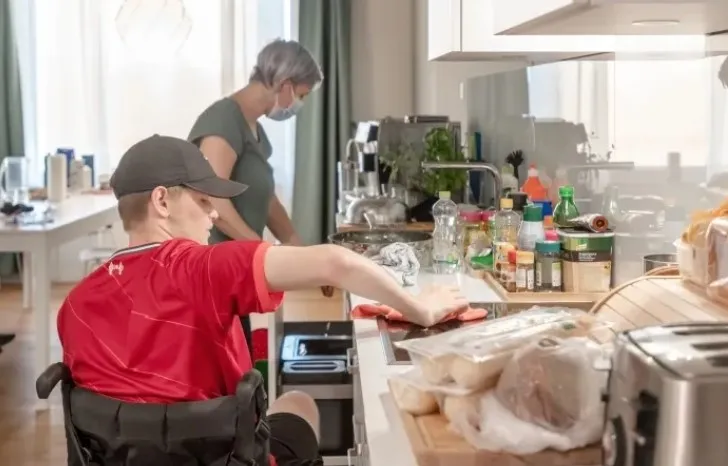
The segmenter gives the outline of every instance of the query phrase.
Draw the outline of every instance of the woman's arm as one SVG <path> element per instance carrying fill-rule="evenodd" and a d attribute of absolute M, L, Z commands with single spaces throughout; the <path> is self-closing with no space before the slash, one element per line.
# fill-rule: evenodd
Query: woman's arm
<path fill-rule="evenodd" d="M 302 245 L 300 239 L 296 233 L 290 218 L 284 207 L 275 193 L 269 204 L 269 209 L 267 226 L 273 234 L 281 243 L 289 245 L 298 246 Z"/>
<path fill-rule="evenodd" d="M 230 199 L 211 199 L 213 205 L 218 213 L 218 218 L 214 223 L 224 234 L 233 239 L 252 239 L 259 240 L 261 239 L 245 222 L 236 210 Z M 222 178 L 229 179 L 236 160 L 237 156 L 233 148 L 222 138 L 218 136 L 205 136 L 200 143 L 200 149 L 210 163 L 217 175 Z"/>

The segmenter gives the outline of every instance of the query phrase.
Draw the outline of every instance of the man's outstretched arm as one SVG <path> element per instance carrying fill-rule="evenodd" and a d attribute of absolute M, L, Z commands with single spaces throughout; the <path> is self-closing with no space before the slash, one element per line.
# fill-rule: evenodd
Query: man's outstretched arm
<path fill-rule="evenodd" d="M 460 294 L 458 290 L 442 289 L 421 297 L 414 296 L 402 288 L 398 282 L 381 267 L 372 261 L 345 248 L 333 245 L 320 245 L 307 247 L 276 246 L 266 249 L 264 261 L 264 272 L 268 286 L 271 290 L 284 291 L 312 288 L 329 285 L 392 307 L 400 311 L 407 320 L 427 327 L 438 322 L 448 314 L 461 311 L 466 308 L 468 303 Z"/>

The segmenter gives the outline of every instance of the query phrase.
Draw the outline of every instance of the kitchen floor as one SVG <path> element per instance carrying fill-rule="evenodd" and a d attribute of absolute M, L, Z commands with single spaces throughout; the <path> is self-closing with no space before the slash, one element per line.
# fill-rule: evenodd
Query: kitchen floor
<path fill-rule="evenodd" d="M 17 332 L 16 340 L 5 347 L 0 355 L 0 459 L 0 463 L 12 466 L 55 466 L 66 464 L 65 439 L 61 406 L 60 391 L 56 389 L 51 398 L 51 410 L 36 415 L 33 408 L 36 401 L 33 370 L 33 338 L 32 311 L 22 311 L 20 287 L 4 286 L 0 290 L 0 332 Z M 340 320 L 342 313 L 341 295 L 337 293 L 333 298 L 324 298 L 318 289 L 288 293 L 284 302 L 284 320 L 292 321 Z M 70 288 L 67 284 L 53 287 L 52 298 L 52 308 L 57 309 Z M 60 345 L 54 332 L 51 344 L 52 360 L 61 360 Z M 265 327 L 269 318 L 265 315 L 254 315 L 252 319 L 253 328 Z M 55 329 L 55 311 L 52 316 L 52 328 Z"/>

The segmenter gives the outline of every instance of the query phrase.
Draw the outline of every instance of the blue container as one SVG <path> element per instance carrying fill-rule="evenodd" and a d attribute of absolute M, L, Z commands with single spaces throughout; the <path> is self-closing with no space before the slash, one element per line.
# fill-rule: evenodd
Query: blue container
<path fill-rule="evenodd" d="M 93 187 L 96 187 L 96 183 L 95 162 L 95 156 L 92 154 L 87 154 L 82 156 L 83 163 L 90 168 L 91 172 L 92 184 Z"/>

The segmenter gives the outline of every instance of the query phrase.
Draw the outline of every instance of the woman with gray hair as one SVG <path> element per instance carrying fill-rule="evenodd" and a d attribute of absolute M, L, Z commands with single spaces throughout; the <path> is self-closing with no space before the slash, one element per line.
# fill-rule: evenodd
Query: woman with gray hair
<path fill-rule="evenodd" d="M 302 108 L 305 97 L 319 86 L 323 79 L 321 68 L 308 50 L 296 41 L 278 39 L 265 46 L 259 53 L 248 84 L 236 92 L 213 103 L 198 117 L 187 138 L 199 147 L 218 175 L 247 185 L 247 191 L 232 199 L 216 199 L 212 201 L 219 216 L 210 237 L 210 243 L 243 239 L 260 240 L 266 226 L 282 244 L 302 245 L 289 216 L 275 193 L 273 171 L 268 161 L 272 153 L 272 146 L 258 120 L 264 115 L 275 121 L 284 121 L 294 116 Z M 250 336 L 250 322 L 248 317 L 243 317 L 243 326 L 249 348 L 252 348 Z"/>

